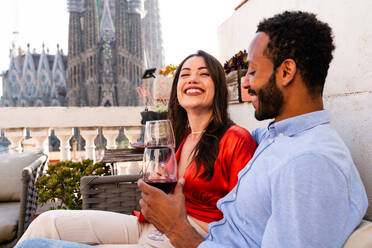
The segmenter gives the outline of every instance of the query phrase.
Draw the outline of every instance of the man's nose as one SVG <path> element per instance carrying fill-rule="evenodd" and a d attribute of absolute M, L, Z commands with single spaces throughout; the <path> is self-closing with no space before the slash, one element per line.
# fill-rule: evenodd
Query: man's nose
<path fill-rule="evenodd" d="M 248 91 L 250 88 L 250 83 L 248 77 L 249 76 L 243 76 L 241 79 L 241 93 L 242 101 L 245 102 L 252 102 L 252 97 L 248 92 Z"/>
<path fill-rule="evenodd" d="M 245 89 L 249 89 L 250 87 L 249 81 L 247 76 L 246 75 L 242 77 L 241 80 L 241 86 Z"/>

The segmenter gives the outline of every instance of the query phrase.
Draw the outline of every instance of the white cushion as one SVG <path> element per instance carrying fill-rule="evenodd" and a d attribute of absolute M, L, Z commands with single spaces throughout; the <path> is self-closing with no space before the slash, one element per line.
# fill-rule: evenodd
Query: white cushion
<path fill-rule="evenodd" d="M 372 222 L 364 220 L 363 220 L 356 230 L 352 233 L 344 245 L 344 248 L 368 248 L 372 247 Z"/>
<path fill-rule="evenodd" d="M 0 202 L 0 244 L 9 241 L 13 240 L 15 238 L 17 230 L 17 225 L 18 223 L 20 203 L 18 202 L 10 202 L 6 203 L 2 202 L 1 204 Z"/>
<path fill-rule="evenodd" d="M 22 184 L 22 172 L 23 168 L 29 165 L 37 159 L 42 155 L 42 150 L 33 150 L 20 153 L 12 153 L 1 155 L 0 156 L 0 202 L 9 201 L 19 201 L 21 192 Z"/>

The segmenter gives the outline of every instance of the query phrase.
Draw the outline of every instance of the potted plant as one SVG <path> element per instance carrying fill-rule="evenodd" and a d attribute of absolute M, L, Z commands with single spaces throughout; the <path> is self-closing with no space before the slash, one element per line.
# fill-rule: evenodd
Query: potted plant
<path fill-rule="evenodd" d="M 226 79 L 229 91 L 230 102 L 250 102 L 251 98 L 246 89 L 243 89 L 241 85 L 241 78 L 246 74 L 248 67 L 248 53 L 244 50 L 237 53 L 224 64 L 224 68 L 226 75 Z"/>
<path fill-rule="evenodd" d="M 94 164 L 92 160 L 83 160 L 82 162 L 62 161 L 61 162 L 48 164 L 48 168 L 43 176 L 35 183 L 36 187 L 40 189 L 38 202 L 43 205 L 50 201 L 58 203 L 56 209 L 82 209 L 82 200 L 80 190 L 80 180 L 82 176 L 95 175 L 100 176 L 111 175 L 110 167 L 104 163 L 96 163 Z M 49 208 L 54 210 L 54 207 Z"/>
<path fill-rule="evenodd" d="M 167 105 L 161 104 L 156 104 L 155 106 L 155 110 L 153 111 L 147 109 L 149 108 L 145 108 L 145 111 L 140 112 L 141 116 L 141 124 L 145 125 L 146 121 L 157 120 L 164 120 L 168 118 L 168 112 Z M 156 107 L 157 106 L 159 107 Z"/>

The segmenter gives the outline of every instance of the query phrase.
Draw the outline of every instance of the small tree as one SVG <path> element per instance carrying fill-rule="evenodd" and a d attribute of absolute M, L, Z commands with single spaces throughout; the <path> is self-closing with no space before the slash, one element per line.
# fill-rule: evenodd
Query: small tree
<path fill-rule="evenodd" d="M 85 160 L 81 162 L 64 161 L 53 164 L 49 164 L 45 174 L 34 184 L 39 188 L 39 198 L 38 202 L 43 205 L 49 201 L 56 202 L 56 200 L 61 203 L 57 207 L 57 209 L 69 209 L 73 210 L 78 209 L 82 209 L 82 199 L 80 191 L 80 180 L 82 176 L 95 175 L 100 176 L 111 175 L 110 167 L 104 163 L 95 163 L 94 165 L 92 160 Z M 52 206 L 50 209 L 54 209 Z"/>

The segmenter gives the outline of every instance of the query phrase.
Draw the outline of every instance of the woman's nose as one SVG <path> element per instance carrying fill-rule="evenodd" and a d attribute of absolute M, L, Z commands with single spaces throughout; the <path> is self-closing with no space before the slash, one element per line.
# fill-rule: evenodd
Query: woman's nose
<path fill-rule="evenodd" d="M 188 79 L 189 82 L 187 83 L 196 83 L 196 82 L 198 78 L 197 74 L 195 73 L 191 73 Z"/>

